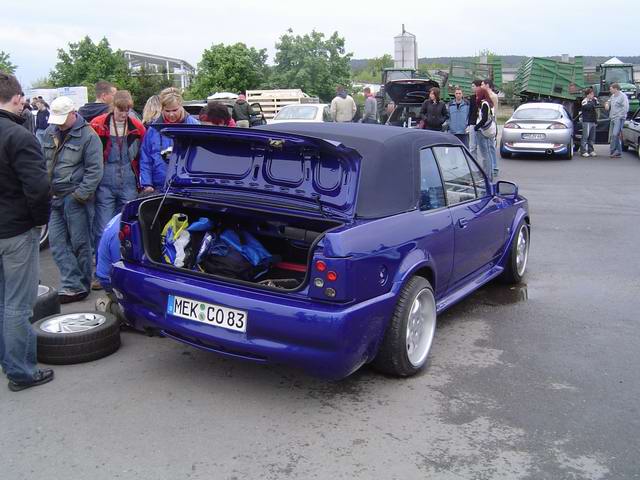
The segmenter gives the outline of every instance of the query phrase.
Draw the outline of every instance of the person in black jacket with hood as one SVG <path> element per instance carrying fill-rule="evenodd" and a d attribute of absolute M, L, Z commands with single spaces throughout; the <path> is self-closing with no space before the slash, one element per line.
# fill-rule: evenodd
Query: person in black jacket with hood
<path fill-rule="evenodd" d="M 422 105 L 420 112 L 421 117 L 420 128 L 437 131 L 443 131 L 443 125 L 448 120 L 449 116 L 445 103 L 440 100 L 440 89 L 436 87 L 432 87 L 429 91 L 429 97 Z"/>
<path fill-rule="evenodd" d="M 0 359 L 3 369 L 9 380 L 9 390 L 16 391 L 46 383 L 53 379 L 53 369 L 37 369 L 36 338 L 30 323 L 37 295 L 39 259 L 39 226 L 47 223 L 49 215 L 49 186 L 44 159 L 37 138 L 22 126 L 24 119 L 20 116 L 23 106 L 22 89 L 15 76 L 0 72 L 0 219 L 0 310 Z"/>
<path fill-rule="evenodd" d="M 594 146 L 596 134 L 597 118 L 597 108 L 599 104 L 592 88 L 587 88 L 585 91 L 585 98 L 581 101 L 582 124 L 581 151 L 582 157 L 596 156 Z"/>
<path fill-rule="evenodd" d="M 95 84 L 96 97 L 96 101 L 83 105 L 77 112 L 89 123 L 96 117 L 104 113 L 108 113 L 113 102 L 114 96 L 117 90 L 115 86 L 109 82 L 105 81 L 100 81 Z"/>

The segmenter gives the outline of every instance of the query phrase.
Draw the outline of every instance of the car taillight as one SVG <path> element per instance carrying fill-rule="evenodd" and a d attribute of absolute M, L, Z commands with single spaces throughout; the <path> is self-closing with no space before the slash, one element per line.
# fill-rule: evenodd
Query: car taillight
<path fill-rule="evenodd" d="M 548 127 L 546 128 L 551 129 L 566 129 L 567 127 L 567 126 L 563 124 L 558 122 L 554 122 Z"/>
<path fill-rule="evenodd" d="M 511 122 L 509 122 L 504 125 L 504 128 L 509 129 L 519 129 L 521 128 L 517 123 Z"/>
<path fill-rule="evenodd" d="M 343 301 L 348 299 L 351 292 L 350 286 L 348 285 L 346 272 L 347 264 L 343 259 L 335 259 L 322 260 L 318 259 L 312 263 L 313 267 L 310 273 L 310 289 L 309 293 L 311 297 L 327 300 Z"/>
<path fill-rule="evenodd" d="M 119 240 L 122 242 L 130 237 L 131 231 L 131 227 L 127 224 L 123 224 L 119 232 Z"/>

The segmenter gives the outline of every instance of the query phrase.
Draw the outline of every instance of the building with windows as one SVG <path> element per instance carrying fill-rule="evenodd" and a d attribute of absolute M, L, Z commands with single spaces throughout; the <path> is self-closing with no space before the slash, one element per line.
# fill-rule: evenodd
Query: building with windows
<path fill-rule="evenodd" d="M 150 75 L 164 75 L 173 81 L 174 86 L 185 90 L 190 84 L 192 79 L 195 74 L 195 68 L 185 60 L 140 52 L 125 50 L 123 53 L 130 69 L 134 73 L 143 69 Z"/>

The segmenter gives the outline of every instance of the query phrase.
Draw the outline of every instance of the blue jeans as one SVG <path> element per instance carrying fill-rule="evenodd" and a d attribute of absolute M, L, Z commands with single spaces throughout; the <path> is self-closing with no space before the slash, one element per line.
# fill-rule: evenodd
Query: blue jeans
<path fill-rule="evenodd" d="M 10 380 L 20 383 L 28 383 L 33 380 L 37 364 L 36 337 L 31 326 L 30 320 L 37 297 L 39 262 L 39 231 L 35 228 L 17 236 L 0 240 L 0 358 L 4 372 Z"/>
<path fill-rule="evenodd" d="M 86 204 L 81 203 L 74 199 L 72 195 L 68 193 L 65 197 L 52 199 L 52 208 L 49 223 L 49 236 L 52 255 L 61 275 L 61 284 L 60 293 L 70 295 L 86 292 L 90 289 L 92 274 L 91 217 L 92 203 Z"/>
<path fill-rule="evenodd" d="M 478 131 L 475 136 L 477 144 L 477 157 L 480 157 L 482 167 L 489 180 L 493 182 L 493 161 L 491 157 L 492 150 L 495 157 L 495 147 L 494 138 L 487 138 Z M 492 145 L 494 149 L 490 149 Z"/>
<path fill-rule="evenodd" d="M 610 128 L 609 132 L 610 144 L 610 154 L 615 155 L 622 155 L 622 143 L 620 138 L 625 118 L 615 118 L 610 120 Z"/>
<path fill-rule="evenodd" d="M 493 174 L 497 174 L 498 170 L 497 156 L 496 145 L 496 141 L 497 137 L 495 137 L 488 140 L 490 140 L 488 143 L 489 154 L 491 158 L 491 163 L 493 171 Z"/>
<path fill-rule="evenodd" d="M 590 153 L 594 151 L 594 146 L 596 135 L 596 123 L 592 122 L 584 122 L 582 125 L 581 150 L 580 148 L 582 154 L 586 153 Z"/>
<path fill-rule="evenodd" d="M 95 216 L 93 226 L 93 230 L 95 241 L 95 251 L 97 253 L 101 236 L 107 223 L 116 215 L 121 212 L 125 204 L 137 197 L 137 191 L 136 180 L 129 165 L 121 167 L 107 164 L 103 178 L 96 192 L 95 209 Z"/>
<path fill-rule="evenodd" d="M 469 150 L 475 157 L 477 154 L 477 140 L 476 142 L 477 133 L 473 127 L 473 125 L 469 130 Z"/>

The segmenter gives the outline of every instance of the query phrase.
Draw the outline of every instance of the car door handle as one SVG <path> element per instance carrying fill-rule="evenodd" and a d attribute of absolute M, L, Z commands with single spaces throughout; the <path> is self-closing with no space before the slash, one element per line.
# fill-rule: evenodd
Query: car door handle
<path fill-rule="evenodd" d="M 468 225 L 469 221 L 465 218 L 461 218 L 458 220 L 458 224 L 460 228 L 466 228 Z"/>

